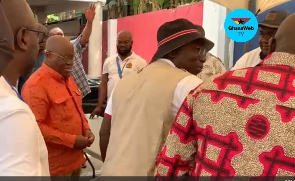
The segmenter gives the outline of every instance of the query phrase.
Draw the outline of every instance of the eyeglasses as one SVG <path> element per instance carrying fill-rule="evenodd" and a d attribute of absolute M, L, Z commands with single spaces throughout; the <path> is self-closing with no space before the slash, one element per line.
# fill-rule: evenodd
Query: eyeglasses
<path fill-rule="evenodd" d="M 48 38 L 48 32 L 44 32 L 32 29 L 25 28 L 25 30 L 29 31 L 34 32 L 36 33 L 37 37 L 39 43 L 45 42 Z"/>
<path fill-rule="evenodd" d="M 199 54 L 202 56 L 207 54 L 207 50 L 204 48 L 199 48 L 201 47 L 197 48 L 198 55 Z"/>
<path fill-rule="evenodd" d="M 55 55 L 59 57 L 65 61 L 66 62 L 71 61 L 75 58 L 74 57 L 68 56 L 63 56 L 51 51 L 46 51 L 46 53 L 50 53 Z"/>
<path fill-rule="evenodd" d="M 195 43 L 190 43 L 186 45 L 184 46 L 186 46 L 193 50 L 194 51 L 195 51 L 201 56 L 205 56 L 208 52 L 204 47 L 199 45 Z"/>

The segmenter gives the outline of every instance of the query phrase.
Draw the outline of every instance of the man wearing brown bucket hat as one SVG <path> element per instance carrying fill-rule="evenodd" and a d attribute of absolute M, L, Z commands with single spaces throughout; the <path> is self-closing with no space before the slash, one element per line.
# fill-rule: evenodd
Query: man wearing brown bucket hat
<path fill-rule="evenodd" d="M 216 76 L 221 75 L 227 71 L 221 59 L 215 56 L 208 52 L 205 56 L 204 58 L 205 62 L 202 70 L 197 76 L 204 81 L 205 81 L 213 76 Z M 200 34 L 202 34 L 204 37 L 205 35 L 205 31 L 202 26 L 198 25 L 195 25 Z"/>
<path fill-rule="evenodd" d="M 268 54 L 269 50 L 269 46 L 268 46 L 270 38 L 274 37 L 275 34 L 280 25 L 290 14 L 290 13 L 284 10 L 280 10 L 276 11 L 272 11 L 268 14 L 266 16 L 264 20 L 260 23 L 259 24 L 259 35 L 260 33 L 259 42 L 259 47 L 249 52 L 244 54 L 236 63 L 234 67 L 230 69 L 233 70 L 250 67 L 254 67 L 260 63 Z"/>
<path fill-rule="evenodd" d="M 264 59 L 259 66 L 246 68 L 227 72 L 222 75 L 204 83 L 189 94 L 182 105 L 167 137 L 166 142 L 157 158 L 156 176 L 159 176 L 158 181 L 162 180 L 161 177 L 175 177 L 190 176 L 198 179 L 207 177 L 208 180 L 239 180 L 244 177 L 248 180 L 280 180 L 280 178 L 294 178 L 295 172 L 295 156 L 294 137 L 295 127 L 294 114 L 295 106 L 294 101 L 295 63 L 295 14 L 291 14 L 283 21 L 274 37 L 270 41 L 271 55 Z"/>
<path fill-rule="evenodd" d="M 152 176 L 154 173 L 155 159 L 164 142 L 170 128 L 183 101 L 189 92 L 203 81 L 196 76 L 202 69 L 204 63 L 203 58 L 206 53 L 213 48 L 214 44 L 199 33 L 194 24 L 185 19 L 178 19 L 165 23 L 159 27 L 157 35 L 158 49 L 152 59 L 150 65 L 130 75 L 125 77 L 118 83 L 110 97 L 100 132 L 100 144 L 101 152 L 104 162 L 102 169 L 102 176 Z"/>

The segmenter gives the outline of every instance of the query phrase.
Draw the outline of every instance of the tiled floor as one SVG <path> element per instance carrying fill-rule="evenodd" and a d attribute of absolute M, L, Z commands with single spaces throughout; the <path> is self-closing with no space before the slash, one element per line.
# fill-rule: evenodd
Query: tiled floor
<path fill-rule="evenodd" d="M 95 168 L 96 176 L 99 176 L 100 174 L 101 167 L 102 165 L 102 161 L 99 160 L 94 158 L 89 155 L 88 156 L 94 167 Z M 90 164 L 87 161 L 87 166 L 84 170 L 83 168 L 82 171 L 81 176 L 92 176 L 92 173 L 93 171 Z"/>

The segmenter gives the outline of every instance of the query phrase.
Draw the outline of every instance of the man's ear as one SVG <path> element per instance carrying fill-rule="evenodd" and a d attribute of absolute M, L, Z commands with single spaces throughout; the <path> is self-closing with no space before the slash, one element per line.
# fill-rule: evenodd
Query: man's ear
<path fill-rule="evenodd" d="M 25 39 L 25 34 L 27 33 L 25 28 L 21 28 L 17 33 L 15 39 L 17 49 L 18 48 L 21 50 L 26 50 L 27 48 L 26 42 Z"/>
<path fill-rule="evenodd" d="M 46 57 L 50 57 L 51 55 L 52 54 L 48 51 L 45 51 L 45 55 Z"/>
<path fill-rule="evenodd" d="M 270 37 L 269 43 L 268 47 L 269 45 L 269 49 L 268 54 L 270 54 L 274 52 L 276 47 L 276 40 L 273 36 L 271 39 Z"/>
<path fill-rule="evenodd" d="M 15 43 L 16 47 L 20 49 L 21 50 L 25 50 L 23 51 L 27 50 L 28 46 L 27 48 L 27 44 L 28 38 L 26 36 L 27 30 L 25 28 L 21 28 L 21 30 L 20 28 L 16 34 L 15 41 Z"/>

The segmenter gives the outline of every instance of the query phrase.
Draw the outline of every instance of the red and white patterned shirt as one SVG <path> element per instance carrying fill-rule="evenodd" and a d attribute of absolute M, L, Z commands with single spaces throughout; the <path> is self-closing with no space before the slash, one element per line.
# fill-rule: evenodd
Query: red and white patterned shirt
<path fill-rule="evenodd" d="M 230 179 L 236 176 L 260 177 L 271 176 L 268 180 L 272 180 L 276 176 L 295 176 L 295 148 L 294 144 L 295 128 L 295 55 L 275 52 L 269 57 L 259 66 L 252 68 L 248 68 L 227 72 L 221 76 L 205 83 L 189 94 L 179 111 L 177 116 L 168 136 L 165 144 L 157 159 L 156 176 L 210 176 L 220 180 Z"/>

